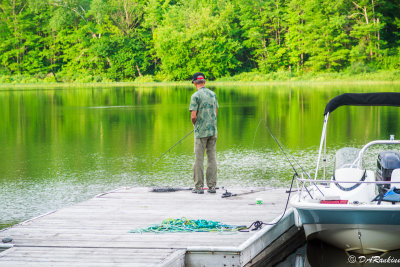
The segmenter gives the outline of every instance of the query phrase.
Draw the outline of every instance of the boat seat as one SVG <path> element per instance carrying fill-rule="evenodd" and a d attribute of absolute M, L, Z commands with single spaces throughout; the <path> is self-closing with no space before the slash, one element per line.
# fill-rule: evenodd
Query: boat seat
<path fill-rule="evenodd" d="M 391 184 L 391 188 L 396 187 L 396 188 L 400 188 L 400 168 L 399 168 L 392 170 L 391 178 L 391 182 L 397 182 Z"/>
<path fill-rule="evenodd" d="M 350 191 L 356 188 L 362 184 L 356 182 L 363 181 L 364 181 L 366 177 L 366 170 L 364 170 L 356 168 L 339 168 L 341 169 L 336 169 L 334 173 L 333 180 L 337 181 L 335 184 L 338 188 L 344 191 Z M 343 183 L 341 184 L 338 182 L 347 182 L 347 183 Z M 353 183 L 348 183 L 349 182 L 355 182 Z"/>

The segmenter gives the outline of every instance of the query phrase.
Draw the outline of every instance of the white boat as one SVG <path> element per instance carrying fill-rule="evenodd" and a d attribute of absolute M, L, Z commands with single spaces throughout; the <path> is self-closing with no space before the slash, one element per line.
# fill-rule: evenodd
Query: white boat
<path fill-rule="evenodd" d="M 375 155 L 377 160 L 377 168 L 373 170 L 367 170 L 363 168 L 363 159 L 371 146 L 388 145 L 400 145 L 400 141 L 395 139 L 392 134 L 388 140 L 377 140 L 369 142 L 360 149 L 352 148 L 343 148 L 336 152 L 335 167 L 331 178 L 326 178 L 326 137 L 329 114 L 342 105 L 385 106 L 400 106 L 400 93 L 364 93 L 362 94 L 343 94 L 334 98 L 327 104 L 324 114 L 324 122 L 315 173 L 313 179 L 308 175 L 297 178 L 298 190 L 297 194 L 292 197 L 290 202 L 295 211 L 295 221 L 297 226 L 304 228 L 307 239 L 317 238 L 346 251 L 364 254 L 383 252 L 400 249 L 400 201 L 400 190 L 395 189 L 400 187 L 400 154 L 395 151 L 382 151 Z M 397 150 L 400 146 L 395 146 Z"/>

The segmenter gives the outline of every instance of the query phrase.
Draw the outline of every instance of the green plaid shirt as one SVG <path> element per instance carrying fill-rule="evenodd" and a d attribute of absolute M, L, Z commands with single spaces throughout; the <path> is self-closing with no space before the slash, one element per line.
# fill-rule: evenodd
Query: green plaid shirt
<path fill-rule="evenodd" d="M 192 111 L 197 111 L 197 118 L 196 122 L 194 126 L 194 132 L 195 138 L 200 138 L 212 136 L 217 136 L 217 123 L 216 108 L 218 108 L 218 103 L 216 94 L 212 91 L 206 88 L 207 87 L 202 87 L 195 92 L 191 97 L 191 100 L 189 110 Z"/>

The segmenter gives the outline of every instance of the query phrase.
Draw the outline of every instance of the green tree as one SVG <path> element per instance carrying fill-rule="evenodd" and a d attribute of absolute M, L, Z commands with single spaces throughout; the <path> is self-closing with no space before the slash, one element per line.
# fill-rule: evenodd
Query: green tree
<path fill-rule="evenodd" d="M 283 0 L 274 0 L 254 1 L 246 0 L 246 1 L 237 1 L 240 13 L 240 23 L 242 27 L 242 31 L 243 45 L 250 51 L 250 60 L 255 60 L 254 68 L 261 72 L 266 73 L 271 71 L 275 71 L 281 68 L 285 68 L 288 64 L 286 56 L 287 49 L 284 44 L 284 34 L 286 30 L 286 23 L 284 19 L 284 12 L 285 8 Z"/>
<path fill-rule="evenodd" d="M 211 79 L 227 75 L 234 71 L 240 64 L 235 55 L 241 49 L 241 45 L 237 38 L 237 27 L 235 19 L 235 8 L 233 4 L 227 1 L 216 0 L 211 2 L 201 1 L 186 1 L 180 5 L 174 5 L 165 13 L 162 23 L 154 32 L 154 42 L 156 54 L 160 59 L 161 63 L 161 70 L 168 79 L 179 80 L 188 79 L 191 73 L 201 70 Z"/>
<path fill-rule="evenodd" d="M 288 25 L 287 31 L 285 35 L 286 45 L 288 49 L 289 65 L 289 69 L 291 70 L 295 67 L 297 72 L 302 71 L 305 61 L 305 55 L 306 51 L 305 38 L 306 33 L 305 24 L 305 18 L 306 16 L 304 6 L 304 1 L 298 0 L 290 0 L 287 4 L 287 9 L 285 14 Z"/>
<path fill-rule="evenodd" d="M 335 1 L 311 0 L 305 4 L 305 41 L 306 51 L 308 55 L 308 59 L 306 65 L 311 67 L 313 71 L 324 71 L 339 70 L 346 66 L 349 52 L 348 46 L 349 42 L 349 38 L 346 30 L 349 26 L 349 22 L 345 11 L 348 7 L 348 1 L 342 0 Z"/>
<path fill-rule="evenodd" d="M 357 1 L 353 1 L 353 7 L 350 12 L 349 16 L 353 21 L 353 26 L 350 35 L 354 40 L 355 43 L 352 47 L 350 55 L 350 60 L 354 62 L 357 61 L 370 61 L 380 56 L 381 52 L 381 47 L 385 42 L 381 40 L 380 33 L 384 26 L 384 23 L 381 18 L 381 14 L 376 12 L 377 5 L 383 4 L 383 0 L 361 0 Z"/>
<path fill-rule="evenodd" d="M 24 39 L 24 31 L 27 26 L 24 18 L 25 12 L 24 12 L 27 7 L 27 2 L 23 0 L 5 0 L 0 2 L 1 24 L 2 33 L 1 38 L 0 50 L 3 68 L 14 73 L 21 73 L 23 70 L 22 62 L 24 57 L 25 50 Z"/>

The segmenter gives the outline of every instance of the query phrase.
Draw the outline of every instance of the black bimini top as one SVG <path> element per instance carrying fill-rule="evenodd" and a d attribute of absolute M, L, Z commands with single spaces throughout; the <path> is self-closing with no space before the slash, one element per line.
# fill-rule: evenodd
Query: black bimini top
<path fill-rule="evenodd" d="M 361 106 L 400 106 L 400 93 L 388 92 L 383 92 L 381 93 L 347 93 L 339 95 L 330 100 L 325 109 L 324 114 L 331 113 L 337 108 L 344 105 Z"/>

